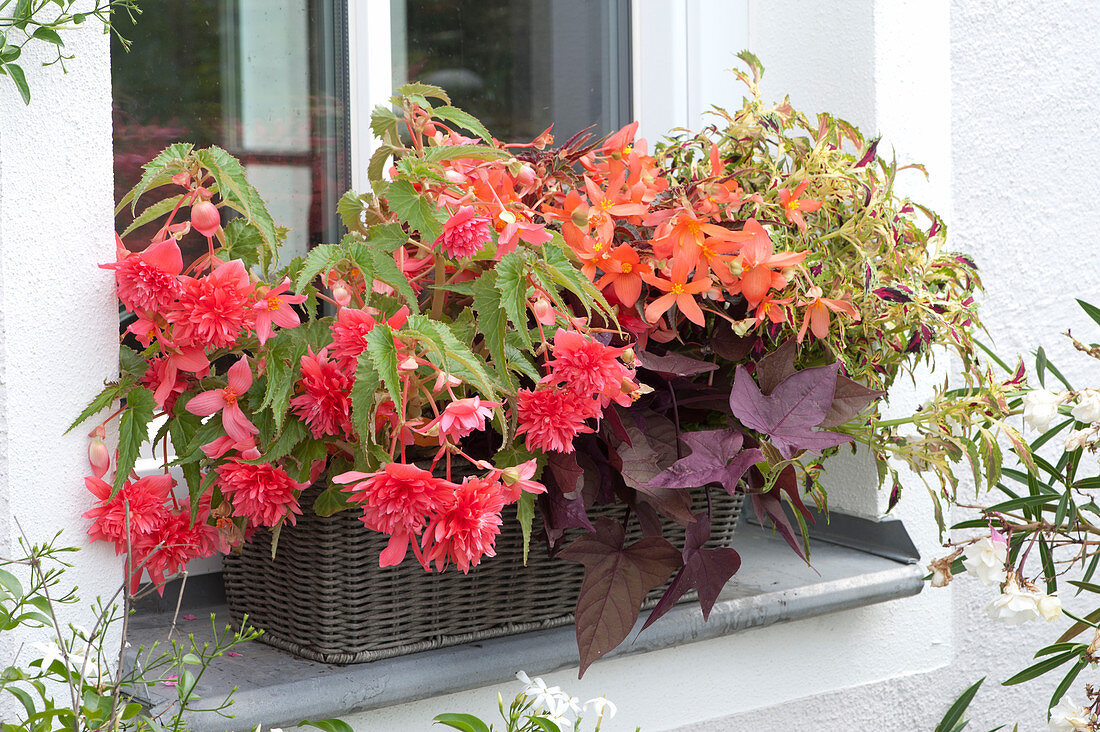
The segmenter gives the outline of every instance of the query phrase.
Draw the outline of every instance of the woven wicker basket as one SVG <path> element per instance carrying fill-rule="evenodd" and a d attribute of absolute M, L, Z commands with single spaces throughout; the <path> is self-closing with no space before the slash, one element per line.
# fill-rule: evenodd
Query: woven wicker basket
<path fill-rule="evenodd" d="M 347 510 L 325 518 L 307 510 L 294 527 L 285 527 L 279 538 L 276 557 L 271 559 L 269 532 L 258 532 L 241 553 L 225 557 L 223 576 L 229 609 L 236 623 L 247 613 L 250 624 L 265 631 L 259 640 L 311 660 L 341 664 L 366 662 L 415 652 L 570 624 L 583 573 L 581 564 L 546 557 L 540 546 L 533 545 L 526 567 L 522 561 L 522 534 L 516 521 L 506 521 L 496 542 L 496 557 L 486 559 L 466 576 L 452 568 L 444 573 L 426 573 L 414 560 L 386 569 L 378 567 L 378 554 L 385 548 L 388 537 L 364 528 L 356 511 Z M 710 546 L 729 545 L 741 511 L 741 497 L 732 498 L 720 490 L 712 492 L 713 519 Z M 664 536 L 682 547 L 685 529 L 669 522 Z M 647 607 L 655 605 L 664 589 L 660 587 L 647 597 Z M 311 506 L 316 487 L 303 494 L 302 506 Z M 628 542 L 641 538 L 636 522 L 632 522 Z M 591 519 L 601 514 L 601 507 L 590 510 Z"/>

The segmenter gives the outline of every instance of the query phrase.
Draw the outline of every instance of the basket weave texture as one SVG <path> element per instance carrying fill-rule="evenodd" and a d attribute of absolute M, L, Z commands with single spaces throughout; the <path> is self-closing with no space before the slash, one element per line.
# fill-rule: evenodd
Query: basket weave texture
<path fill-rule="evenodd" d="M 341 664 L 364 662 L 573 623 L 575 602 L 585 569 L 579 564 L 549 557 L 533 542 L 526 567 L 523 563 L 523 539 L 518 522 L 506 518 L 496 542 L 496 557 L 486 558 L 466 576 L 452 567 L 442 573 L 427 573 L 411 558 L 396 567 L 380 568 L 377 560 L 389 537 L 366 529 L 353 509 L 322 518 L 308 509 L 295 525 L 282 528 L 275 558 L 270 557 L 271 532 L 259 531 L 240 553 L 225 557 L 223 578 L 230 613 L 238 624 L 246 613 L 250 624 L 265 631 L 258 640 L 314 661 Z M 742 500 L 715 489 L 712 493 L 712 532 L 707 546 L 729 546 L 740 513 Z M 666 521 L 664 535 L 677 547 L 683 544 L 685 529 Z M 591 508 L 589 518 L 605 515 L 621 516 L 622 506 Z M 301 496 L 302 506 L 311 506 L 319 487 L 310 488 Z M 661 587 L 646 597 L 646 607 L 653 607 L 665 589 Z M 627 543 L 642 538 L 636 522 L 631 522 Z M 690 592 L 681 601 L 695 599 Z"/>

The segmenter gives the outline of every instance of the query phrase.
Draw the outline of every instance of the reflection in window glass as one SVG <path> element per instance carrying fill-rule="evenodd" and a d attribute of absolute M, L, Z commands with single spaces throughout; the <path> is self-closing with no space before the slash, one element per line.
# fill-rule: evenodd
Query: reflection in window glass
<path fill-rule="evenodd" d="M 455 104 L 480 118 L 500 140 L 531 140 L 553 123 L 556 141 L 562 143 L 575 133 L 595 123 L 597 134 L 605 134 L 630 121 L 629 87 L 629 0 L 393 0 L 391 4 L 394 86 L 415 80 L 445 87 Z"/>
<path fill-rule="evenodd" d="M 290 228 L 287 257 L 304 253 L 310 245 L 340 238 L 333 212 L 339 196 L 347 187 L 345 112 L 346 86 L 346 5 L 340 0 L 143 0 L 140 20 L 123 34 L 134 40 L 129 54 L 116 45 L 112 52 L 116 196 L 120 197 L 141 178 L 140 166 L 173 141 L 191 142 L 200 147 L 217 144 L 242 160 L 252 181 L 266 200 L 277 224 Z M 143 249 L 156 229 L 146 225 L 125 239 L 129 249 Z M 192 257 L 205 250 L 205 240 L 194 234 L 182 242 Z"/>

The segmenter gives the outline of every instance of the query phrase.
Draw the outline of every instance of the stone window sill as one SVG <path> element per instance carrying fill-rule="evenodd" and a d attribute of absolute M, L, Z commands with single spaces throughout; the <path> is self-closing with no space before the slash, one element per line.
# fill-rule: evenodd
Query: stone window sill
<path fill-rule="evenodd" d="M 205 713 L 190 720 L 193 732 L 289 725 L 304 719 L 330 718 L 508 681 L 518 668 L 541 674 L 577 664 L 574 628 L 567 626 L 361 664 L 336 666 L 304 660 L 257 642 L 240 647 L 241 656 L 219 658 L 202 679 L 195 693 L 213 702 L 236 686 L 231 720 Z M 821 518 L 811 540 L 813 568 L 808 567 L 779 538 L 752 525 L 741 526 L 732 544 L 743 558 L 743 568 L 726 587 L 705 623 L 697 603 L 680 604 L 640 636 L 634 636 L 609 655 L 635 654 L 710 639 L 745 630 L 914 595 L 921 592 L 923 571 L 917 563 L 919 556 L 900 521 L 876 522 L 833 513 L 827 523 Z M 228 622 L 228 611 L 220 602 L 220 576 L 192 579 L 181 612 L 197 619 L 178 621 L 178 632 L 193 633 L 200 642 L 211 634 L 210 613 L 223 625 Z M 172 588 L 155 606 L 140 607 L 131 622 L 133 648 L 166 638 L 176 603 Z M 172 690 L 165 688 L 163 696 L 170 699 Z"/>

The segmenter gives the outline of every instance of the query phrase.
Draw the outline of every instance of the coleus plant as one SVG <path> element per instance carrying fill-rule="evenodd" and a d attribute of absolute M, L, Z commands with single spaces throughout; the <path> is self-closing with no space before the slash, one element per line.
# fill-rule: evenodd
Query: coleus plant
<path fill-rule="evenodd" d="M 262 526 L 278 533 L 304 511 L 360 510 L 365 526 L 391 536 L 378 562 L 387 567 L 412 558 L 430 572 L 454 564 L 464 573 L 492 554 L 506 506 L 513 504 L 524 535 L 587 567 L 576 610 L 582 670 L 629 635 L 646 593 L 673 579 L 647 623 L 695 588 L 706 615 L 741 561 L 734 549 L 708 546 L 711 501 L 698 507 L 688 488 L 748 493 L 759 517 L 806 557 L 807 491 L 822 503 L 819 456 L 855 439 L 908 458 L 919 439 L 897 439 L 869 407 L 902 369 L 941 342 L 969 357 L 976 277 L 969 259 L 930 252 L 943 233 L 939 219 L 918 227 L 914 205 L 893 197 L 893 172 L 851 126 L 823 115 L 815 127 L 785 104 L 765 109 L 755 91 L 759 70 L 752 58 L 751 97 L 721 132 L 670 141 L 649 157 L 632 124 L 602 142 L 580 135 L 555 148 L 549 130 L 531 143 L 504 145 L 435 86 L 408 84 L 371 118 L 380 143 L 368 166 L 371 191 L 346 194 L 337 206 L 348 236 L 284 264 L 277 255 L 287 232 L 278 228 L 237 162 L 222 149 L 173 145 L 148 164 L 142 180 L 120 203 L 136 214 L 130 229 L 164 219 L 151 244 L 141 252 L 120 251 L 113 268 L 128 317 L 118 381 L 110 384 L 77 420 L 77 425 L 122 398 L 126 405 L 93 428 L 89 485 L 97 500 L 91 534 L 133 555 L 134 583 L 145 573 L 158 584 L 193 557 L 231 550 Z M 131 469 L 149 441 L 164 458 L 164 475 L 136 478 Z M 191 229 L 207 238 L 206 253 L 185 268 L 176 241 Z M 112 483 L 105 427 L 118 418 L 120 439 Z M 622 519 L 588 517 L 592 505 L 625 503 Z M 665 539 L 662 519 L 689 527 L 682 548 Z M 168 468 L 182 469 L 190 501 L 177 502 Z M 136 213 L 138 199 L 165 187 L 171 194 Z M 635 520 L 645 537 L 627 545 L 626 527 Z M 322 485 L 311 506 L 300 503 L 307 485 Z M 925 440 L 937 439 L 936 423 L 920 419 Z M 978 390 L 966 409 L 990 413 Z M 949 474 L 950 463 L 925 457 L 925 464 Z M 584 534 L 565 546 L 567 530 Z"/>

